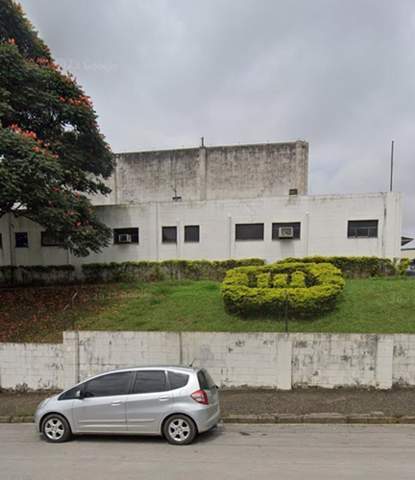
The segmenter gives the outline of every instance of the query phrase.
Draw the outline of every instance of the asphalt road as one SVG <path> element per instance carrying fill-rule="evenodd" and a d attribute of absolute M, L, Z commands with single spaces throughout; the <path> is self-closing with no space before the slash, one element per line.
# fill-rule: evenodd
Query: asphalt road
<path fill-rule="evenodd" d="M 30 424 L 0 424 L 0 480 L 7 480 L 78 480 L 165 479 L 174 480 L 201 479 L 279 479 L 283 480 L 346 479 L 415 479 L 415 425 L 245 425 L 227 425 L 201 437 L 197 443 L 186 447 L 172 447 L 159 438 L 127 437 L 80 437 L 66 444 L 51 445 L 41 440 Z"/>

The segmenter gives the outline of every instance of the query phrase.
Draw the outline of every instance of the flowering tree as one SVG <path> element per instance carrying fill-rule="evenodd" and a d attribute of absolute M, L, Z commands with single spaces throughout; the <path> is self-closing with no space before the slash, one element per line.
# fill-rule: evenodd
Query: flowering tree
<path fill-rule="evenodd" d="M 106 194 L 110 192 L 104 181 L 112 172 L 113 167 L 111 151 L 100 132 L 91 102 L 71 74 L 64 73 L 54 62 L 48 48 L 38 36 L 18 5 L 12 0 L 0 0 L 0 218 L 7 213 L 28 218 L 41 225 L 61 239 L 63 245 L 76 255 L 85 256 L 91 251 L 97 252 L 109 242 L 110 230 L 98 220 L 87 196 L 96 193 Z"/>

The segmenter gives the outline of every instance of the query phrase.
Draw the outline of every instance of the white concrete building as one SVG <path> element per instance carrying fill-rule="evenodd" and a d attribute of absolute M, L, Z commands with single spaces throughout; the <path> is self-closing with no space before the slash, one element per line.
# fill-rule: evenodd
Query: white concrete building
<path fill-rule="evenodd" d="M 380 193 L 337 195 L 307 195 L 308 163 L 308 146 L 306 142 L 300 142 L 176 150 L 117 155 L 115 172 L 109 183 L 113 192 L 107 197 L 94 199 L 99 218 L 113 230 L 113 243 L 99 254 L 92 254 L 85 258 L 74 258 L 61 247 L 48 245 L 47 236 L 42 236 L 42 228 L 25 218 L 11 219 L 4 216 L 0 221 L 0 265 L 53 265 L 98 262 L 180 259 L 216 259 L 258 257 L 273 261 L 289 256 L 326 255 L 364 255 L 397 258 L 401 256 L 401 196 L 397 193 Z"/>

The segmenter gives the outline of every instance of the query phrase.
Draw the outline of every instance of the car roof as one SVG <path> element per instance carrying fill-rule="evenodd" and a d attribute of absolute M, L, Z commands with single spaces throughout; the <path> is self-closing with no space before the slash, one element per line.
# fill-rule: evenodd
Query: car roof
<path fill-rule="evenodd" d="M 130 371 L 149 370 L 147 369 L 162 370 L 169 369 L 179 371 L 185 373 L 194 373 L 200 370 L 200 367 L 192 367 L 180 365 L 144 365 L 142 366 L 133 366 L 125 368 L 115 369 L 102 372 L 96 374 L 89 378 L 94 378 L 94 377 L 106 374 L 113 373 Z"/>

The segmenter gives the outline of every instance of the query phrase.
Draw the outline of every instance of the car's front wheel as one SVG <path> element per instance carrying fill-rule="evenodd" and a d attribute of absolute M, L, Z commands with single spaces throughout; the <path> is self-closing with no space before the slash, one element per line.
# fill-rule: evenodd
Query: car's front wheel
<path fill-rule="evenodd" d="M 163 430 L 164 435 L 167 441 L 172 444 L 177 445 L 186 445 L 191 443 L 195 438 L 197 434 L 197 429 L 195 423 L 188 416 L 177 414 L 172 416 L 165 422 Z"/>
<path fill-rule="evenodd" d="M 71 430 L 69 424 L 66 419 L 62 416 L 57 414 L 49 414 L 43 421 L 41 430 L 44 437 L 46 441 L 53 443 L 61 443 L 66 441 L 70 439 L 71 435 Z"/>

